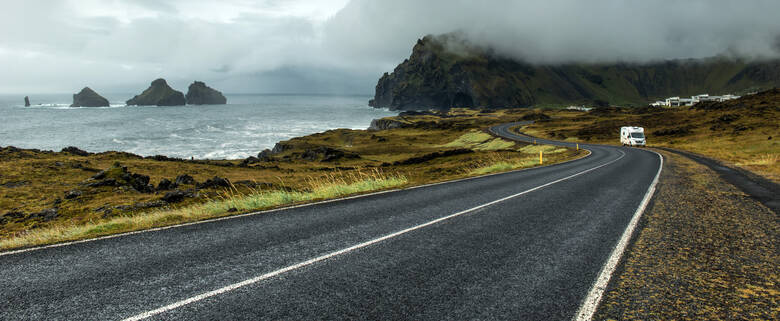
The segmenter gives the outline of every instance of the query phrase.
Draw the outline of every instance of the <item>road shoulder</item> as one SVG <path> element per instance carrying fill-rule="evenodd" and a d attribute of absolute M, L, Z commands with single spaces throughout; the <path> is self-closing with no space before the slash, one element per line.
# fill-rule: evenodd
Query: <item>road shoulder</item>
<path fill-rule="evenodd" d="M 777 319 L 780 309 L 777 304 L 780 300 L 780 278 L 776 268 L 780 263 L 780 256 L 777 241 L 780 237 L 780 225 L 774 212 L 721 178 L 715 171 L 678 154 L 662 151 L 665 160 L 659 186 L 651 206 L 640 221 L 640 229 L 605 293 L 594 319 Z"/>

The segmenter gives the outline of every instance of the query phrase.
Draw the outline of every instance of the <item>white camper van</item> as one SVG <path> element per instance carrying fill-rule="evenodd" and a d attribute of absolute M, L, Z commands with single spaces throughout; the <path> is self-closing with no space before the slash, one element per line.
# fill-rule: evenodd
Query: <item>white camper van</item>
<path fill-rule="evenodd" d="M 630 126 L 625 127 L 621 127 L 620 134 L 620 140 L 623 146 L 646 146 L 646 139 L 644 133 L 644 128 L 640 127 Z"/>

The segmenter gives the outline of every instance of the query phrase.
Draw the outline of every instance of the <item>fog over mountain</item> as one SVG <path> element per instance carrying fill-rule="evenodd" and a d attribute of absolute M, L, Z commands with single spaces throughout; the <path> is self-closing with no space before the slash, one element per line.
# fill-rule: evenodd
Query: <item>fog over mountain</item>
<path fill-rule="evenodd" d="M 135 92 L 145 88 L 152 79 L 164 76 L 174 88 L 184 89 L 193 80 L 202 80 L 226 93 L 247 92 L 270 92 L 371 93 L 378 77 L 408 57 L 415 40 L 425 35 L 460 31 L 473 43 L 493 48 L 498 54 L 537 63 L 584 62 L 642 62 L 666 59 L 706 57 L 720 55 L 750 59 L 777 58 L 780 54 L 780 0 L 665 0 L 649 1 L 627 0 L 543 0 L 519 1 L 499 0 L 484 2 L 453 0 L 411 1 L 334 0 L 314 1 L 295 0 L 231 1 L 140 0 L 112 1 L 88 0 L 29 0 L 2 3 L 0 13 L 0 93 L 74 92 L 87 84 L 100 92 Z"/>

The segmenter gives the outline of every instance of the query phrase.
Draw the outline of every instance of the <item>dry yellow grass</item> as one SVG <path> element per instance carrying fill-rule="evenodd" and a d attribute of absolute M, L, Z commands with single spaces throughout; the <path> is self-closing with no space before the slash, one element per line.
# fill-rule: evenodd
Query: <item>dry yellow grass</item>
<path fill-rule="evenodd" d="M 224 216 L 230 214 L 268 209 L 287 205 L 303 203 L 399 187 L 408 183 L 406 177 L 399 175 L 387 175 L 378 170 L 365 172 L 331 175 L 325 178 L 312 178 L 309 182 L 310 187 L 308 191 L 300 192 L 280 190 L 272 191 L 257 190 L 244 194 L 234 188 L 224 191 L 219 197 L 207 202 L 178 208 L 159 209 L 146 213 L 141 213 L 91 221 L 84 224 L 62 224 L 44 228 L 31 230 L 13 237 L 0 240 L 0 250 L 24 247 L 90 238 L 119 233 L 146 229 L 180 223 L 197 221 Z"/>

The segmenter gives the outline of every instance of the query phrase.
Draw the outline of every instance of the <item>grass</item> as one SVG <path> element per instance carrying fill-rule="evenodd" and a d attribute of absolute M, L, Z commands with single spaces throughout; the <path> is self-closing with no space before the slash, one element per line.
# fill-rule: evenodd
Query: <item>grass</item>
<path fill-rule="evenodd" d="M 522 132 L 535 136 L 560 140 L 619 145 L 618 135 L 620 126 L 633 125 L 644 127 L 649 147 L 667 147 L 689 151 L 739 166 L 780 183 L 780 165 L 777 161 L 780 156 L 780 130 L 776 123 L 780 116 L 780 95 L 775 97 L 758 94 L 732 101 L 722 109 L 700 109 L 689 107 L 658 109 L 645 109 L 615 108 L 601 111 L 577 112 L 562 110 L 543 110 L 552 119 L 519 128 Z"/>
<path fill-rule="evenodd" d="M 145 158 L 127 153 L 111 152 L 82 156 L 59 152 L 14 149 L 0 147 L 0 250 L 75 240 L 188 222 L 289 205 L 404 186 L 412 186 L 534 166 L 538 157 L 538 148 L 545 151 L 545 165 L 580 157 L 584 152 L 552 147 L 531 147 L 491 136 L 482 130 L 492 125 L 516 121 L 530 111 L 525 109 L 492 111 L 488 116 L 483 110 L 454 109 L 442 117 L 437 115 L 399 116 L 393 118 L 407 125 L 403 128 L 377 131 L 337 129 L 284 141 L 285 149 L 270 159 L 246 164 L 239 160 L 161 160 Z M 91 177 L 101 170 L 111 168 L 118 161 L 131 173 L 149 176 L 149 183 L 156 186 L 164 179 L 173 181 L 179 175 L 188 174 L 201 183 L 216 176 L 236 184 L 227 190 L 217 187 L 200 187 L 196 184 L 184 183 L 174 189 L 191 194 L 178 201 L 163 201 L 170 190 L 140 192 L 126 186 L 90 187 Z M 404 161 L 438 153 L 452 149 L 468 149 L 472 152 L 408 163 Z M 324 155 L 306 156 L 324 147 L 352 156 L 326 161 Z M 380 179 L 372 179 L 370 169 L 380 169 L 393 175 L 382 175 Z M 56 209 L 56 216 L 52 218 L 38 214 Z M 67 197 L 72 190 L 81 194 L 76 197 Z"/>
<path fill-rule="evenodd" d="M 108 219 L 92 221 L 78 225 L 60 225 L 32 230 L 17 236 L 0 240 L 0 250 L 33 246 L 102 236 L 163 226 L 177 223 L 190 222 L 219 217 L 234 212 L 247 212 L 272 208 L 369 192 L 394 188 L 407 184 L 408 180 L 403 175 L 387 175 L 377 169 L 368 173 L 361 172 L 331 175 L 324 179 L 311 179 L 309 183 L 310 187 L 308 191 L 288 191 L 284 190 L 266 191 L 259 190 L 246 194 L 241 193 L 236 189 L 225 190 L 219 198 L 204 203 L 191 205 L 179 208 L 163 209 L 141 214 L 121 216 Z"/>
<path fill-rule="evenodd" d="M 480 131 L 474 131 L 462 135 L 456 139 L 446 144 L 442 145 L 442 147 L 461 148 L 470 148 L 483 151 L 492 151 L 512 148 L 516 145 L 515 142 L 510 141 L 499 138 L 495 138 L 491 135 Z"/>

